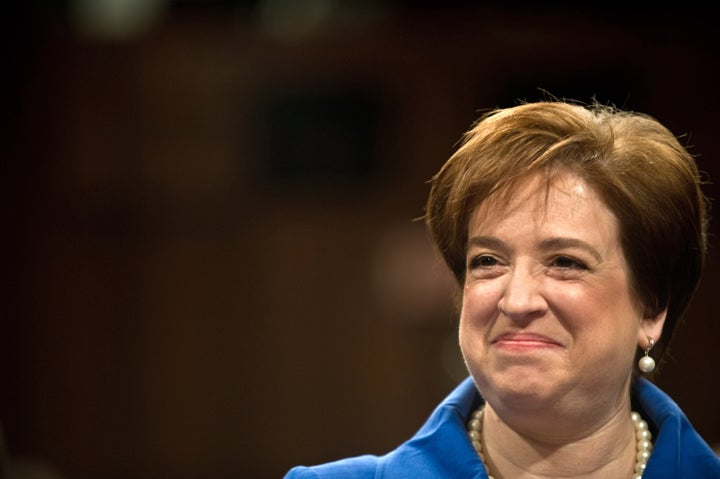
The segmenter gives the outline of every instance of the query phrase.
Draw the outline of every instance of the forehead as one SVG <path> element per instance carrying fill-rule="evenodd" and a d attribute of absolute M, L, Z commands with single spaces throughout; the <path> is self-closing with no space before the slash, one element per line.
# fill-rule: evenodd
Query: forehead
<path fill-rule="evenodd" d="M 616 240 L 618 223 L 615 216 L 592 187 L 578 175 L 566 170 L 560 170 L 550 174 L 539 172 L 519 180 L 501 190 L 496 191 L 479 204 L 472 213 L 469 226 L 471 236 L 473 230 L 499 224 L 509 217 L 522 217 L 525 223 L 531 223 L 536 226 L 543 225 L 553 229 L 570 230 L 581 228 L 589 231 L 575 232 L 579 234 L 606 233 L 610 235 L 609 239 Z"/>

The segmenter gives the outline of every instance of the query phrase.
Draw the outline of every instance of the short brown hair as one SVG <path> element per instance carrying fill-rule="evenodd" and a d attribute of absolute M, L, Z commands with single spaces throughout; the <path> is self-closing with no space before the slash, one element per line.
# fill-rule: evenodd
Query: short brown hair
<path fill-rule="evenodd" d="M 618 220 L 620 241 L 630 268 L 632 293 L 646 309 L 656 314 L 668 308 L 663 336 L 656 346 L 657 355 L 662 356 L 678 321 L 683 315 L 697 287 L 706 259 L 707 201 L 701 189 L 702 182 L 695 160 L 670 131 L 652 117 L 599 104 L 583 105 L 562 101 L 544 101 L 491 111 L 483 115 L 464 136 L 460 147 L 433 178 L 426 207 L 425 220 L 433 239 L 460 286 L 464 283 L 466 271 L 466 251 L 470 215 L 490 194 L 512 195 L 522 181 L 535 171 L 551 174 L 559 169 L 568 170 L 578 175 L 593 187 Z"/>

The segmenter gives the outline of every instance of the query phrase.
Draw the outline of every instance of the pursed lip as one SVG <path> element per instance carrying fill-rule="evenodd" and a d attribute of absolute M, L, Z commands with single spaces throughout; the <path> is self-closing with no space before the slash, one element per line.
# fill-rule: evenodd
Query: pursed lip
<path fill-rule="evenodd" d="M 510 332 L 501 334 L 493 339 L 490 344 L 506 347 L 525 348 L 537 348 L 562 347 L 562 344 L 555 340 L 547 336 L 541 334 L 526 332 Z"/>

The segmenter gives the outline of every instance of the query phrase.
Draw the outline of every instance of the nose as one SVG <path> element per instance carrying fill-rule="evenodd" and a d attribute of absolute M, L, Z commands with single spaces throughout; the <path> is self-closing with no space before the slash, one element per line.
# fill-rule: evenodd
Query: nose
<path fill-rule="evenodd" d="M 508 274 L 506 283 L 501 297 L 498 303 L 498 308 L 500 312 L 514 321 L 527 321 L 540 316 L 544 314 L 548 306 L 541 288 L 541 279 L 537 276 L 542 273 L 535 274 L 528 268 L 515 268 Z"/>

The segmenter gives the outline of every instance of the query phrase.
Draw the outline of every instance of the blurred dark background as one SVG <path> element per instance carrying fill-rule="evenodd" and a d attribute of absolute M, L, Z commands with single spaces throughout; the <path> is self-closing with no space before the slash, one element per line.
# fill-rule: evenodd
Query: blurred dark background
<path fill-rule="evenodd" d="M 411 435 L 464 373 L 456 347 L 449 278 L 430 247 L 420 221 L 429 178 L 451 154 L 462 132 L 486 109 L 552 96 L 607 103 L 652 114 L 684 139 L 710 180 L 719 180 L 717 22 L 709 7 L 685 2 L 643 4 L 499 2 L 276 0 L 250 1 L 70 0 L 3 3 L 3 91 L 2 192 L 4 276 L 0 338 L 0 419 L 8 477 L 84 479 L 280 477 L 289 467 L 363 453 L 383 453 Z M 720 443 L 720 331 L 717 295 L 720 261 L 715 221 L 707 275 L 658 383 L 676 399 L 700 432 L 713 445 Z M 706 193 L 717 197 L 717 185 L 708 183 Z"/>

